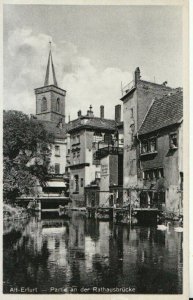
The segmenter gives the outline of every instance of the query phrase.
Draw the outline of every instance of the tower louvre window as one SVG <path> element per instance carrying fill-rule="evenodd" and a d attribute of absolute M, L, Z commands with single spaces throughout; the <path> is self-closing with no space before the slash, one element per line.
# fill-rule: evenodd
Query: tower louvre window
<path fill-rule="evenodd" d="M 41 102 L 41 112 L 47 111 L 47 100 L 44 96 Z"/>
<path fill-rule="evenodd" d="M 58 97 L 56 104 L 56 111 L 59 112 L 60 112 L 60 99 Z"/>

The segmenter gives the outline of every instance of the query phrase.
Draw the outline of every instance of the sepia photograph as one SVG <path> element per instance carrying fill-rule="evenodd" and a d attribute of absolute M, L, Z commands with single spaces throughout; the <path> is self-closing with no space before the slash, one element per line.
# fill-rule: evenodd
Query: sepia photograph
<path fill-rule="evenodd" d="M 100 5 L 32 4 L 3 4 L 3 279 L 3 294 L 94 294 L 123 294 L 128 296 L 144 294 L 163 295 L 183 295 L 184 277 L 184 166 L 183 128 L 184 120 L 184 100 L 183 5 Z"/>

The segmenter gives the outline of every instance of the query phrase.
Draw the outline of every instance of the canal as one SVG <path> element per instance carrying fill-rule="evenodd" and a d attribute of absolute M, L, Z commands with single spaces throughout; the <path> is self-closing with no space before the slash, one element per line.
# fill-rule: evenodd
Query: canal
<path fill-rule="evenodd" d="M 168 230 L 164 231 L 157 230 L 157 226 L 141 226 L 125 224 L 116 224 L 112 222 L 87 219 L 83 213 L 73 211 L 70 216 L 61 216 L 57 213 L 42 213 L 31 218 L 21 231 L 13 230 L 4 236 L 3 285 L 4 293 L 107 293 L 162 294 L 177 294 L 182 293 L 182 281 L 183 259 L 182 249 L 183 241 L 183 233 L 174 231 L 174 227 L 170 226 Z"/>

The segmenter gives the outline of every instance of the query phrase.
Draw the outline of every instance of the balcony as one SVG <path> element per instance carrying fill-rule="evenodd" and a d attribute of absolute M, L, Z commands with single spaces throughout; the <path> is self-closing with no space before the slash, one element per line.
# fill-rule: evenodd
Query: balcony
<path fill-rule="evenodd" d="M 132 81 L 125 85 L 121 87 L 122 97 L 129 93 L 131 90 L 135 88 L 135 83 L 133 79 Z"/>
<path fill-rule="evenodd" d="M 94 159 L 97 160 L 99 160 L 108 155 L 123 155 L 123 148 L 119 147 L 114 147 L 109 145 L 109 146 L 99 149 L 96 151 Z"/>

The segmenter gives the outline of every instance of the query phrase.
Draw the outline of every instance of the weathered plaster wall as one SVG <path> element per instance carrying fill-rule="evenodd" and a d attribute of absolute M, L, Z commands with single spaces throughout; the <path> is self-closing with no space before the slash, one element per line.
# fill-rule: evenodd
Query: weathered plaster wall
<path fill-rule="evenodd" d="M 179 207 L 179 198 L 180 196 L 178 192 L 179 186 L 180 170 L 179 166 L 183 163 L 179 163 L 179 159 L 181 155 L 182 149 L 182 142 L 181 129 L 174 127 L 169 129 L 163 130 L 160 133 L 157 138 L 157 154 L 152 154 L 149 156 L 141 158 L 141 173 L 139 178 L 142 183 L 143 181 L 143 187 L 147 189 L 151 187 L 157 188 L 161 185 L 165 186 L 164 187 L 166 199 L 166 211 L 177 212 Z M 144 180 L 142 175 L 143 171 L 149 169 L 158 168 L 162 167 L 164 171 L 164 179 L 152 179 Z M 171 132 L 177 132 L 178 136 L 178 143 L 179 147 L 175 150 L 171 150 L 169 146 L 169 136 Z"/>
<path fill-rule="evenodd" d="M 136 128 L 135 127 L 137 120 L 137 96 L 136 91 L 124 101 L 123 108 L 124 131 L 124 165 L 124 187 L 127 188 L 133 185 L 137 185 L 137 179 L 136 158 L 136 152 L 135 148 L 132 147 L 133 144 L 132 139 L 132 130 L 131 126 L 134 126 L 134 133 L 136 132 Z M 131 110 L 131 108 L 133 110 L 133 114 Z"/>
<path fill-rule="evenodd" d="M 124 187 L 126 188 L 135 186 L 139 184 L 138 180 L 137 176 L 138 172 L 138 150 L 135 145 L 133 141 L 132 136 L 136 134 L 143 121 L 152 102 L 155 97 L 160 97 L 170 92 L 172 90 L 164 85 L 160 85 L 140 80 L 137 83 L 136 90 L 131 94 L 126 97 L 123 104 L 123 110 L 124 132 Z"/>
<path fill-rule="evenodd" d="M 66 139 L 56 139 L 54 144 L 52 146 L 52 151 L 50 161 L 50 165 L 54 167 L 54 166 L 56 163 L 60 164 L 60 174 L 64 174 L 65 173 L 66 161 L 67 147 L 67 143 Z M 56 156 L 55 153 L 55 147 L 56 145 L 60 147 L 60 156 Z"/>

